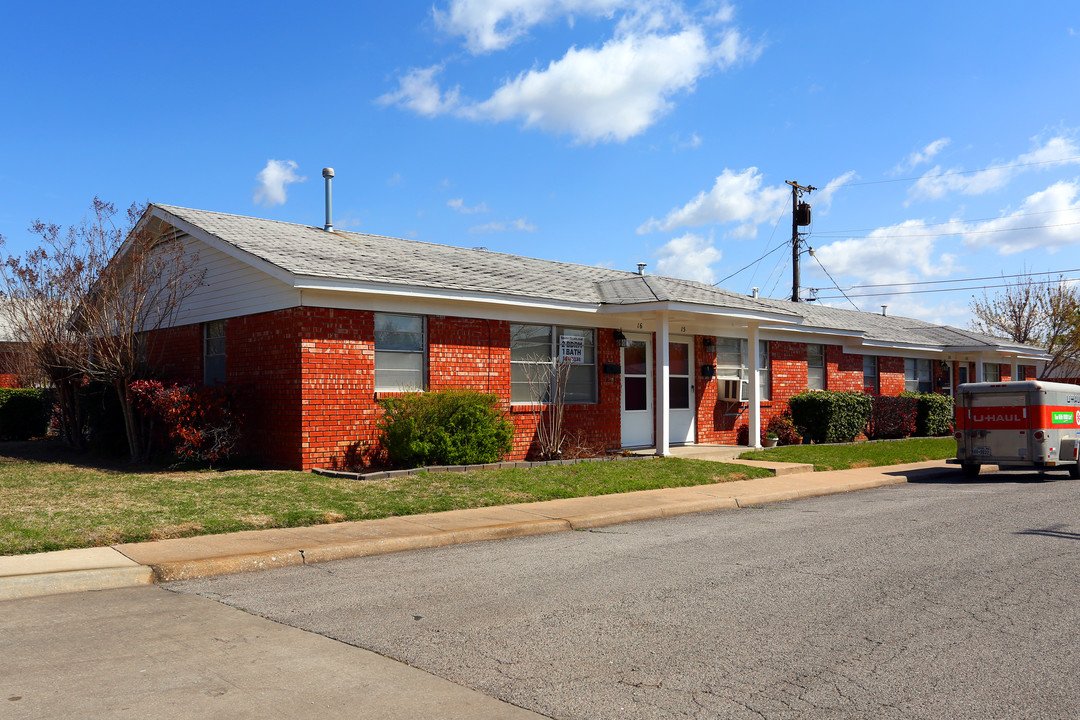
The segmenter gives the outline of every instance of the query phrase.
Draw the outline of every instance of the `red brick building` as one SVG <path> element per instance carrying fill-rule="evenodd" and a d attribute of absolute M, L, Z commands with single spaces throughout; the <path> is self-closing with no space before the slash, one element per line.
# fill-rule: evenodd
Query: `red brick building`
<path fill-rule="evenodd" d="M 244 403 L 246 448 L 276 466 L 308 469 L 342 462 L 376 442 L 381 397 L 424 389 L 467 387 L 497 394 L 517 427 L 512 458 L 527 456 L 543 404 L 528 376 L 566 357 L 574 360 L 567 385 L 566 425 L 574 442 L 599 452 L 648 446 L 665 455 L 673 443 L 736 443 L 739 426 L 747 426 L 752 445 L 768 418 L 783 411 L 790 396 L 808 388 L 895 394 L 907 389 L 950 393 L 960 382 L 1033 376 L 1041 354 L 1034 348 L 918 320 L 743 296 L 697 282 L 307 226 L 152 204 L 142 222 L 166 224 L 171 239 L 197 254 L 206 278 L 155 346 L 159 372 L 168 379 L 227 384 L 237 389 Z"/>

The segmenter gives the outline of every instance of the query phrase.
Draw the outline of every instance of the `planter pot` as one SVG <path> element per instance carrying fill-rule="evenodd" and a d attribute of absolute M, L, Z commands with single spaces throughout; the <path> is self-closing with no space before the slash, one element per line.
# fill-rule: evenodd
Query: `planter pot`
<path fill-rule="evenodd" d="M 764 448 L 771 448 L 776 447 L 779 438 L 766 438 L 761 441 Z"/>

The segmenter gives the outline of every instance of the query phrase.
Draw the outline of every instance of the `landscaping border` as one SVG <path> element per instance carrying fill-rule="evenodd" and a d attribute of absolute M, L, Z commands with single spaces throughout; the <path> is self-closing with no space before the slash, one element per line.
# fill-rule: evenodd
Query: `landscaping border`
<path fill-rule="evenodd" d="M 605 462 L 656 459 L 656 455 L 616 455 L 603 457 L 552 460 L 548 461 L 513 461 L 466 465 L 438 466 L 427 466 L 405 469 L 379 471 L 368 473 L 360 473 L 319 468 L 312 468 L 311 473 L 328 477 L 366 481 L 413 475 L 423 472 L 437 473 L 442 472 L 465 472 L 489 469 L 526 469 L 556 465 L 571 465 L 589 462 Z"/>

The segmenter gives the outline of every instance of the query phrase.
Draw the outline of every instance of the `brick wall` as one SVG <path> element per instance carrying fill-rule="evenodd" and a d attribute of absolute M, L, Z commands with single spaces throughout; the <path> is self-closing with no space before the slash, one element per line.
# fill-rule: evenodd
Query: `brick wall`
<path fill-rule="evenodd" d="M 238 390 L 245 419 L 242 451 L 262 459 L 270 466 L 307 468 L 361 463 L 377 439 L 377 425 L 383 411 L 377 401 L 388 394 L 374 392 L 374 313 L 365 311 L 318 308 L 295 308 L 228 319 L 226 323 L 227 382 Z M 428 378 L 430 388 L 471 388 L 496 394 L 516 427 L 511 459 L 522 459 L 536 451 L 536 427 L 546 407 L 510 404 L 510 325 L 506 322 L 443 316 L 427 316 Z M 621 374 L 604 372 L 604 364 L 619 365 L 621 355 L 610 330 L 596 330 L 597 403 L 566 406 L 564 422 L 570 447 L 598 453 L 620 448 Z M 715 364 L 715 348 L 706 348 L 703 336 L 694 337 L 696 442 L 736 444 L 740 427 L 748 423 L 748 404 L 718 401 L 718 380 L 702 376 L 701 366 Z M 786 409 L 789 397 L 807 389 L 806 343 L 771 341 L 770 346 L 770 396 L 761 406 L 762 427 Z M 164 378 L 197 383 L 202 379 L 202 329 L 198 324 L 165 330 L 154 338 L 154 357 Z M 862 355 L 845 354 L 841 345 L 826 345 L 826 386 L 831 390 L 862 390 Z M 894 395 L 904 391 L 904 359 L 880 355 L 878 363 L 881 394 Z M 1033 378 L 1034 367 L 1024 369 Z"/>

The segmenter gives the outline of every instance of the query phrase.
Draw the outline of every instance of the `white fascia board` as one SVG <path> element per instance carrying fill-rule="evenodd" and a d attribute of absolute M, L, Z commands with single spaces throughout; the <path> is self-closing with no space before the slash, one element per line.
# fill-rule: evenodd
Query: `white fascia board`
<path fill-rule="evenodd" d="M 937 354 L 941 354 L 948 351 L 940 346 L 929 346 L 918 344 L 898 343 L 894 343 L 879 341 L 863 341 L 862 346 L 869 348 L 892 349 L 908 352 L 921 352 Z M 870 353 L 861 353 L 865 355 Z"/>
<path fill-rule="evenodd" d="M 948 352 L 971 354 L 998 354 L 1019 359 L 1044 361 L 1050 359 L 1050 355 L 1037 353 L 1030 350 L 1000 346 L 950 346 L 945 349 Z"/>
<path fill-rule="evenodd" d="M 230 243 L 156 206 L 152 210 L 153 215 L 201 242 L 215 249 L 279 280 L 290 286 L 295 286 L 295 275 L 278 266 L 241 249 Z"/>
<path fill-rule="evenodd" d="M 861 340 L 865 337 L 865 333 L 861 331 L 814 327 L 799 324 L 796 326 L 762 326 L 759 330 L 766 331 L 780 331 L 788 333 L 805 334 L 820 336 L 831 336 Z"/>
<path fill-rule="evenodd" d="M 768 312 L 757 312 L 749 310 L 688 303 L 664 301 L 654 301 L 621 305 L 609 304 L 602 305 L 599 309 L 599 314 L 630 314 L 661 311 L 680 312 L 701 315 L 718 316 L 743 320 L 775 323 L 796 324 L 802 319 L 793 314 L 784 314 Z"/>
<path fill-rule="evenodd" d="M 340 279 L 323 278 L 308 276 L 298 276 L 294 285 L 297 289 L 305 290 L 397 296 L 442 301 L 477 302 L 554 310 L 566 310 L 595 313 L 598 307 L 598 303 L 570 302 L 498 294 L 404 285 L 394 285 L 344 281 Z"/>

